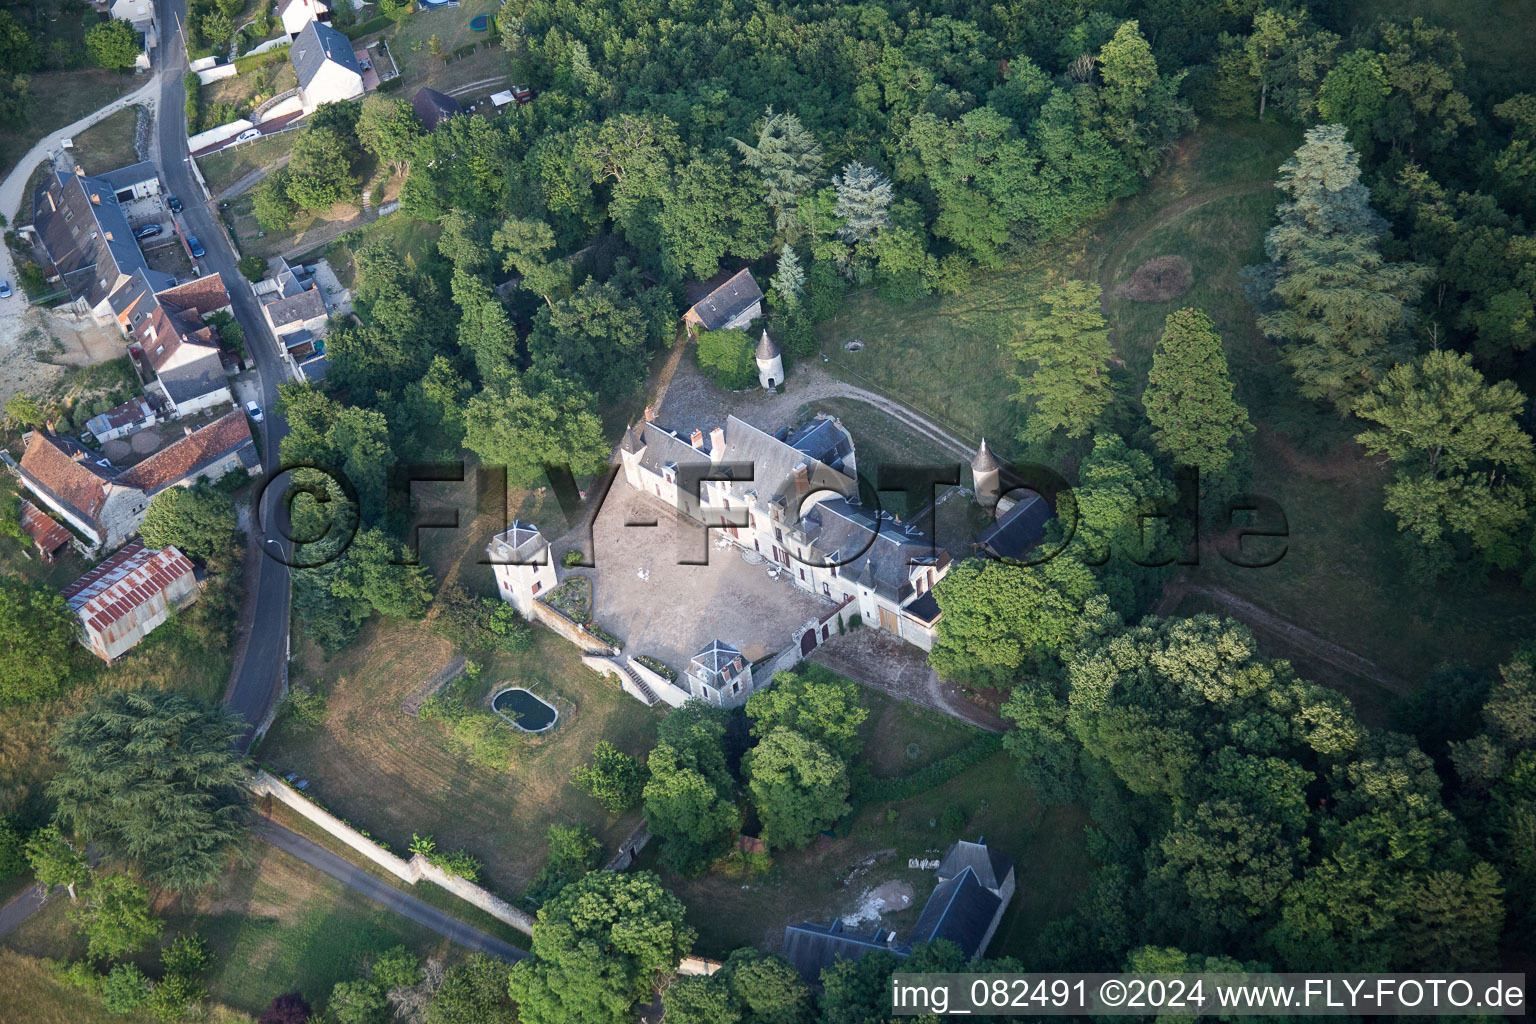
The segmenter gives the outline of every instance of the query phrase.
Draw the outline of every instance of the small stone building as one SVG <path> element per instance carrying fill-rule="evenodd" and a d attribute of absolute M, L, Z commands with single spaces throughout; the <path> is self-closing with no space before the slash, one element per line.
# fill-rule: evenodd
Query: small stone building
<path fill-rule="evenodd" d="M 487 547 L 500 596 L 526 618 L 532 618 L 535 599 L 557 587 L 558 578 L 549 543 L 535 525 L 515 520 L 508 529 L 496 535 Z"/>
<path fill-rule="evenodd" d="M 748 268 L 744 268 L 731 275 L 718 275 L 707 282 L 695 285 L 688 290 L 688 299 L 692 304 L 684 316 L 684 323 L 691 334 L 699 330 L 725 330 L 745 327 L 762 314 L 763 293 Z"/>
<path fill-rule="evenodd" d="M 744 704 L 756 688 L 751 666 L 736 647 L 717 639 L 691 659 L 686 674 L 691 695 L 715 706 L 731 708 Z"/>

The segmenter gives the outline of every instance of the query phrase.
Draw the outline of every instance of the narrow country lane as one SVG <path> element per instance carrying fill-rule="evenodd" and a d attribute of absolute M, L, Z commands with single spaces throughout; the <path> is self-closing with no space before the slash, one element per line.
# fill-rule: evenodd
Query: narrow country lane
<path fill-rule="evenodd" d="M 188 68 L 181 27 L 186 15 L 185 0 L 158 0 L 158 16 L 165 29 L 158 59 L 160 95 L 156 132 L 161 173 L 170 190 L 183 199 L 186 228 L 202 241 L 207 255 L 199 262 L 204 272 L 218 272 L 226 283 L 237 318 L 245 330 L 247 354 L 254 359 L 260 378 L 264 421 L 259 425 L 263 468 L 270 471 L 279 462 L 279 445 L 287 426 L 276 411 L 279 384 L 285 379 L 285 370 L 258 304 L 238 266 L 238 258 L 212 203 L 208 199 L 191 170 L 185 129 L 183 77 Z M 246 568 L 247 595 L 240 621 L 247 630 L 236 643 L 234 668 L 224 699 L 249 724 L 243 743 L 247 747 L 278 697 L 287 657 L 291 573 L 284 561 L 257 554 Z M 269 524 L 278 521 L 280 496 L 275 488 L 263 494 L 258 521 Z M 286 550 L 286 543 L 260 539 L 252 551 Z"/>

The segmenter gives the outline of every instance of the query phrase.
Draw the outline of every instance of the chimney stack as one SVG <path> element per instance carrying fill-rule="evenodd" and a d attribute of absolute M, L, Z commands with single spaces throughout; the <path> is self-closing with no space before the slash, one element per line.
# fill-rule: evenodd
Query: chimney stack
<path fill-rule="evenodd" d="M 703 450 L 704 435 L 701 429 L 697 428 L 693 430 L 690 441 L 693 448 Z"/>
<path fill-rule="evenodd" d="M 194 432 L 193 428 L 189 425 L 184 425 L 184 437 L 191 437 Z"/>
<path fill-rule="evenodd" d="M 724 457 L 725 450 L 725 433 L 722 427 L 714 427 L 710 434 L 711 447 L 710 452 L 711 462 L 717 462 Z"/>
<path fill-rule="evenodd" d="M 794 466 L 793 477 L 797 497 L 803 497 L 809 492 L 809 477 L 808 466 L 804 461 Z"/>

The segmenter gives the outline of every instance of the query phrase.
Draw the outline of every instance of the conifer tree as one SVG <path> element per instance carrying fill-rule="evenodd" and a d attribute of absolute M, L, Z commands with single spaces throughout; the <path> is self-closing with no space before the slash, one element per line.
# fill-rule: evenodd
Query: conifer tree
<path fill-rule="evenodd" d="M 1024 366 L 1013 376 L 1018 385 L 1017 400 L 1028 404 L 1028 419 L 1020 435 L 1027 442 L 1043 441 L 1058 429 L 1071 439 L 1083 436 L 1112 400 L 1111 383 L 1106 370 L 1112 354 L 1106 322 L 1100 310 L 1100 289 L 1096 284 L 1073 280 L 1044 294 L 1042 305 L 1027 314 L 1022 332 L 1011 342 L 1011 349 Z"/>
<path fill-rule="evenodd" d="M 1216 474 L 1227 467 L 1243 434 L 1252 431 L 1247 412 L 1235 398 L 1222 343 L 1208 316 L 1200 310 L 1188 308 L 1169 314 L 1154 357 L 1143 402 L 1154 431 L 1154 442 L 1177 463 L 1197 467 L 1205 473 Z"/>
<path fill-rule="evenodd" d="M 793 113 L 775 114 L 769 106 L 755 146 L 738 139 L 732 139 L 747 166 L 761 175 L 766 187 L 766 203 L 774 211 L 776 230 L 789 237 L 798 226 L 797 208 L 800 197 L 809 192 L 821 171 L 823 151 L 814 136 Z"/>
<path fill-rule="evenodd" d="M 832 177 L 836 194 L 835 215 L 845 221 L 836 233 L 844 241 L 855 245 L 890 223 L 889 210 L 894 197 L 893 188 L 889 180 L 876 168 L 855 161 L 846 165 L 840 174 Z"/>
<path fill-rule="evenodd" d="M 1359 181 L 1358 157 L 1340 124 L 1311 128 L 1296 155 L 1283 166 L 1277 186 L 1291 198 L 1278 206 L 1279 223 L 1265 236 L 1269 265 L 1249 270 L 1262 311 L 1257 321 L 1267 336 L 1284 342 L 1283 354 L 1304 397 L 1332 402 L 1342 412 L 1348 412 L 1355 400 L 1378 381 L 1399 355 L 1414 303 L 1433 272 L 1411 263 L 1388 263 L 1377 249 L 1386 225 L 1369 206 L 1369 193 Z"/>
<path fill-rule="evenodd" d="M 770 282 L 772 289 L 789 310 L 798 307 L 805 280 L 805 273 L 792 246 L 785 245 L 780 254 L 776 272 Z"/>

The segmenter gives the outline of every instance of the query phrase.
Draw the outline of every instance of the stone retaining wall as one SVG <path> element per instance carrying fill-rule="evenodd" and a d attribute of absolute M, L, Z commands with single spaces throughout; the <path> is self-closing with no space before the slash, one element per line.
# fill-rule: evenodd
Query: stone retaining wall
<path fill-rule="evenodd" d="M 408 861 L 388 851 L 266 771 L 259 770 L 249 779 L 248 788 L 257 795 L 273 797 L 355 851 L 401 880 L 413 885 L 424 879 L 441 887 L 521 932 L 532 935 L 533 917 L 479 886 L 448 872 L 416 853 Z"/>

